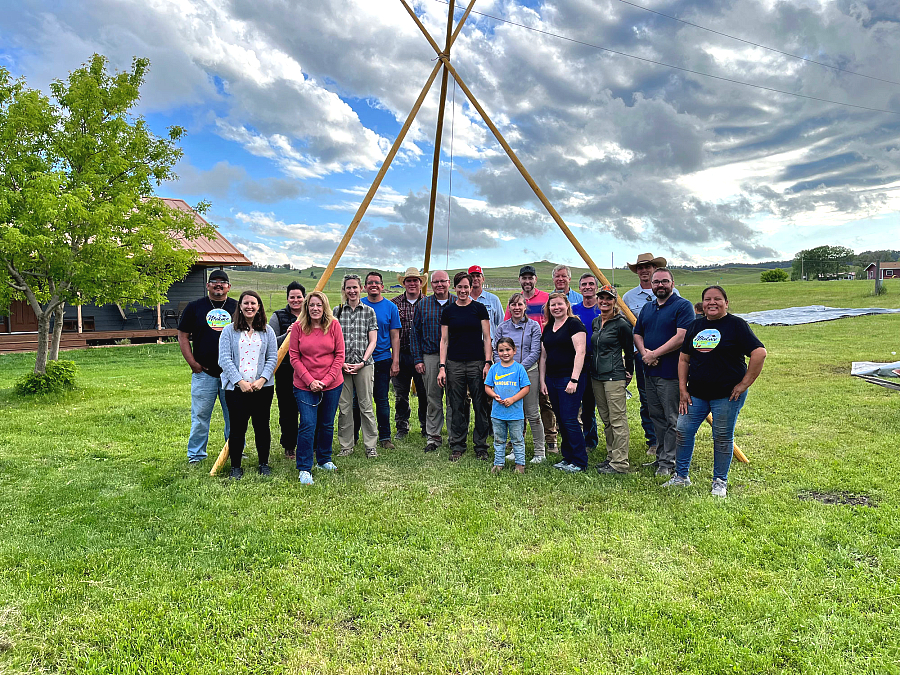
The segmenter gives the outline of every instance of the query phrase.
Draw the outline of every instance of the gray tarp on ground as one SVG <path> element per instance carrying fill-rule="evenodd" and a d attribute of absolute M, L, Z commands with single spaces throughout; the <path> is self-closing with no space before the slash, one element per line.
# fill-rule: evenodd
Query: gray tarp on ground
<path fill-rule="evenodd" d="M 736 315 L 751 323 L 765 326 L 784 325 L 797 325 L 838 319 L 842 318 L 878 314 L 887 314 L 900 313 L 900 309 L 870 308 L 835 308 L 818 305 L 745 313 Z"/>
<path fill-rule="evenodd" d="M 891 363 L 863 362 L 853 362 L 851 368 L 851 375 L 859 376 L 864 375 L 884 377 L 900 377 L 900 361 L 896 361 Z"/>

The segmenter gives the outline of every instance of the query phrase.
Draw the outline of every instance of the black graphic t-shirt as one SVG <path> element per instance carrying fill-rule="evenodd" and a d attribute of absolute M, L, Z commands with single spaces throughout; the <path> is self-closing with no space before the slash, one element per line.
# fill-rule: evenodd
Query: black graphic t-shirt
<path fill-rule="evenodd" d="M 688 391 L 692 396 L 706 400 L 711 400 L 729 397 L 734 386 L 741 381 L 746 373 L 745 356 L 749 356 L 752 351 L 764 346 L 752 331 L 746 321 L 730 314 L 712 322 L 704 317 L 696 319 L 687 331 L 681 352 L 689 355 L 691 359 L 688 374 Z"/>
<path fill-rule="evenodd" d="M 208 297 L 204 297 L 188 304 L 183 313 L 177 330 L 191 334 L 192 350 L 195 358 L 209 375 L 217 377 L 221 374 L 221 369 L 218 364 L 219 344 L 219 339 L 222 329 L 232 323 L 232 317 L 237 309 L 237 300 L 228 297 L 220 308 L 220 302 L 213 303 Z"/>

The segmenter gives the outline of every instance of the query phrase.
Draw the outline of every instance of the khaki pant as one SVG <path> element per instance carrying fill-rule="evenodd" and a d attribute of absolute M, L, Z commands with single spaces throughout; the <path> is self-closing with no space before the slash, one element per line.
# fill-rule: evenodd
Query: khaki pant
<path fill-rule="evenodd" d="M 596 404 L 604 429 L 606 442 L 607 456 L 610 466 L 618 471 L 624 472 L 629 470 L 628 452 L 630 439 L 630 434 L 626 410 L 626 380 L 603 381 L 591 379 Z"/>
<path fill-rule="evenodd" d="M 353 450 L 354 443 L 353 401 L 355 392 L 359 408 L 361 420 L 361 430 L 365 449 L 373 449 L 377 446 L 378 436 L 373 408 L 374 365 L 370 364 L 363 367 L 354 375 L 344 374 L 344 382 L 339 401 L 339 412 L 338 439 L 342 451 Z"/>
<path fill-rule="evenodd" d="M 444 404 L 445 390 L 437 382 L 439 358 L 439 354 L 422 354 L 425 367 L 424 381 L 427 399 L 427 409 L 425 429 L 429 440 L 439 444 L 442 443 L 442 430 L 445 421 Z M 452 413 L 448 405 L 446 412 L 446 423 L 449 435 Z"/>
<path fill-rule="evenodd" d="M 538 366 L 534 366 L 531 370 L 527 371 L 530 385 L 529 392 L 523 400 L 524 414 L 532 430 L 534 450 L 534 457 L 545 457 L 545 434 L 541 414 L 539 402 L 540 394 L 540 387 Z"/>
<path fill-rule="evenodd" d="M 550 401 L 549 397 L 539 393 L 539 398 L 540 414 L 543 425 L 546 445 L 557 446 L 557 428 L 556 419 Z M 538 383 L 538 392 L 539 390 L 539 381 Z"/>

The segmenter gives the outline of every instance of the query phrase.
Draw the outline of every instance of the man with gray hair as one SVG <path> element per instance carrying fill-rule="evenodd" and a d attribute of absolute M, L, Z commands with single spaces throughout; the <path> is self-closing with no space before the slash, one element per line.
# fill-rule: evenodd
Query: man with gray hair
<path fill-rule="evenodd" d="M 579 292 L 575 291 L 570 288 L 571 274 L 569 268 L 565 265 L 560 264 L 555 266 L 552 271 L 552 275 L 554 286 L 554 292 L 565 293 L 569 300 L 570 304 L 574 305 L 583 301 L 583 297 Z"/>
<path fill-rule="evenodd" d="M 410 348 L 415 369 L 423 378 L 427 400 L 427 410 L 425 423 L 426 441 L 424 452 L 435 452 L 442 444 L 441 434 L 445 419 L 443 402 L 444 390 L 437 382 L 437 376 L 440 371 L 439 364 L 439 355 L 441 332 L 440 318 L 444 308 L 456 301 L 456 297 L 450 294 L 450 280 L 446 271 L 438 270 L 431 273 L 431 286 L 434 293 L 416 304 L 410 335 Z M 448 433 L 450 428 L 451 411 L 448 406 L 446 413 Z"/>

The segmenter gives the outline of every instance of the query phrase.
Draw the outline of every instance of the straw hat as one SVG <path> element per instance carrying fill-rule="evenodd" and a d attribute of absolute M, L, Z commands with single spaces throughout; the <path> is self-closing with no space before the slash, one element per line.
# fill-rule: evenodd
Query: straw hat
<path fill-rule="evenodd" d="M 398 282 L 402 284 L 407 278 L 411 277 L 415 277 L 419 278 L 422 283 L 425 283 L 426 275 L 420 272 L 417 268 L 413 267 L 409 267 L 405 273 L 396 275 Z"/>
<path fill-rule="evenodd" d="M 649 263 L 658 268 L 662 267 L 666 267 L 667 263 L 666 259 L 662 257 L 653 257 L 652 253 L 643 253 L 638 255 L 637 259 L 635 263 L 627 263 L 628 268 L 634 273 L 637 273 L 637 265 Z"/>

